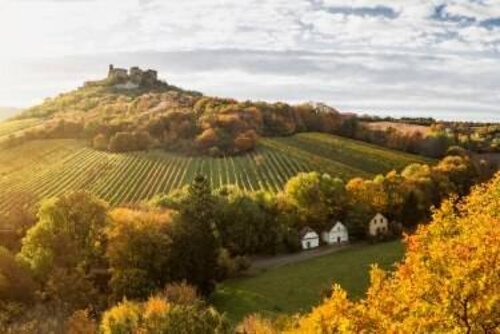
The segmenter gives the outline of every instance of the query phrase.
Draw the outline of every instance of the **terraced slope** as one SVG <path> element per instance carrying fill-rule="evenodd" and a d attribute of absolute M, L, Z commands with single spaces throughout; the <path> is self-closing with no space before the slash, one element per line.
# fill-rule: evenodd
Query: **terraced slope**
<path fill-rule="evenodd" d="M 159 193 L 166 193 L 190 183 L 196 174 L 201 173 L 209 177 L 214 188 L 229 184 L 233 184 L 250 191 L 264 189 L 273 192 L 280 191 L 289 178 L 300 172 L 306 172 L 315 170 L 348 179 L 357 176 L 370 177 L 377 173 L 385 172 L 393 168 L 401 168 L 412 162 L 425 162 L 420 158 L 329 135 L 311 133 L 285 138 L 263 139 L 257 150 L 253 153 L 241 156 L 220 158 L 188 157 L 157 150 L 124 154 L 115 154 L 97 151 L 86 147 L 84 143 L 74 140 L 47 140 L 30 142 L 21 146 L 0 151 L 0 212 L 6 212 L 22 198 L 27 198 L 22 194 L 30 194 L 36 199 L 58 195 L 71 190 L 89 190 L 114 205 L 148 199 Z"/>
<path fill-rule="evenodd" d="M 17 120 L 12 121 L 0 122 L 0 141 L 1 141 L 6 137 L 17 132 L 19 132 L 23 130 L 34 126 L 42 122 L 38 119 L 32 118 L 27 119 Z"/>

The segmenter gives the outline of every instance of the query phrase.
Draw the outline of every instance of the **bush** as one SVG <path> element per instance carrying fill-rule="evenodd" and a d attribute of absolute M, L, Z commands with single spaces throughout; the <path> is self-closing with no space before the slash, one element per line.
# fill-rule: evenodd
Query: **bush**
<path fill-rule="evenodd" d="M 174 304 L 183 305 L 193 305 L 199 301 L 199 297 L 195 287 L 191 286 L 184 281 L 180 283 L 171 283 L 166 286 L 162 295 L 169 302 Z"/>
<path fill-rule="evenodd" d="M 92 145 L 95 149 L 104 151 L 108 149 L 109 142 L 107 137 L 106 136 L 102 134 L 99 134 L 95 136 L 92 141 Z"/>
<path fill-rule="evenodd" d="M 243 256 L 239 256 L 231 257 L 229 253 L 226 249 L 221 249 L 218 256 L 217 263 L 219 271 L 218 276 L 218 280 L 222 280 L 235 277 L 239 274 L 247 269 L 252 265 L 248 258 Z"/>
<path fill-rule="evenodd" d="M 0 246 L 0 299 L 4 301 L 14 301 L 24 303 L 28 303 L 33 301 L 35 296 L 36 285 L 31 276 L 31 272 L 29 271 L 28 266 L 17 259 L 6 249 Z"/>
<path fill-rule="evenodd" d="M 97 333 L 97 325 L 94 319 L 92 319 L 90 315 L 90 311 L 88 310 L 81 310 L 74 312 L 72 316 L 68 318 L 65 324 L 65 334 L 93 334 Z"/>
<path fill-rule="evenodd" d="M 102 334 L 128 334 L 136 332 L 140 328 L 141 322 L 141 313 L 142 315 L 141 305 L 133 302 L 125 301 L 113 307 L 104 313 L 100 326 L 100 330 Z"/>
<path fill-rule="evenodd" d="M 212 308 L 206 307 L 201 303 L 194 305 L 185 305 L 169 303 L 166 299 L 160 296 L 153 296 L 143 303 L 130 302 L 125 301 L 105 312 L 100 326 L 101 334 L 157 333 L 178 333 L 219 334 L 230 333 L 229 325 L 225 318 Z"/>
<path fill-rule="evenodd" d="M 135 139 L 133 134 L 129 132 L 119 132 L 117 133 L 111 137 L 109 144 L 109 150 L 113 152 L 123 152 L 132 151 L 136 150 L 136 146 Z"/>

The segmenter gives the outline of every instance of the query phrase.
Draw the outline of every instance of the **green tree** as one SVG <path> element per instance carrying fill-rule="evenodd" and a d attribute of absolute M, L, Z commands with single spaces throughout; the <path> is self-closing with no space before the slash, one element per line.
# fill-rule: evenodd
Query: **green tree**
<path fill-rule="evenodd" d="M 92 266 L 102 264 L 104 249 L 104 237 L 103 230 L 107 222 L 107 204 L 85 192 L 76 192 L 46 200 L 42 203 L 38 213 L 38 221 L 35 226 L 28 230 L 26 237 L 22 240 L 22 245 L 20 257 L 28 263 L 39 280 L 43 282 L 55 267 L 70 269 L 77 269 L 87 273 Z"/>
<path fill-rule="evenodd" d="M 216 202 L 215 198 L 212 194 L 208 179 L 202 176 L 196 176 L 188 191 L 188 195 L 181 206 L 180 214 L 173 227 L 173 258 L 178 260 L 173 265 L 172 269 L 176 276 L 178 281 L 184 280 L 198 288 L 201 293 L 207 295 L 213 290 L 215 283 L 215 279 L 217 272 L 217 259 L 219 252 L 219 245 L 216 227 Z"/>
<path fill-rule="evenodd" d="M 39 221 L 28 231 L 26 236 L 22 241 L 22 246 L 19 259 L 26 262 L 33 272 L 37 281 L 41 283 L 43 296 L 46 300 L 54 303 L 68 312 L 91 305 L 97 305 L 101 303 L 93 282 L 90 278 L 91 269 L 104 266 L 104 245 L 105 241 L 103 230 L 107 222 L 107 205 L 86 192 L 74 192 L 60 197 L 47 200 L 42 203 L 38 215 Z"/>
<path fill-rule="evenodd" d="M 308 225 L 314 228 L 323 229 L 333 219 L 342 219 L 347 201 L 345 186 L 342 180 L 338 178 L 333 178 L 327 174 L 320 174 L 316 172 L 310 173 L 301 173 L 289 180 L 285 186 L 284 195 L 287 201 L 289 201 L 297 210 L 302 219 L 304 225 Z"/>

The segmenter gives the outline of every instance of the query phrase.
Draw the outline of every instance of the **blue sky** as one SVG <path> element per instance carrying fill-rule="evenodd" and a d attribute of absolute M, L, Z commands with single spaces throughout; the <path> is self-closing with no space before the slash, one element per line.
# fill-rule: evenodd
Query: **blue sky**
<path fill-rule="evenodd" d="M 387 115 L 421 115 L 439 118 L 500 121 L 500 0 L 429 1 L 335 0 L 194 0 L 186 1 L 150 0 L 0 0 L 0 105 L 15 106 L 28 106 L 63 91 L 75 88 L 85 80 L 103 77 L 109 62 L 119 66 L 139 65 L 158 69 L 164 79 L 178 85 L 199 90 L 207 94 L 236 97 L 242 99 L 284 100 L 294 102 L 313 100 L 326 102 L 342 110 Z"/>

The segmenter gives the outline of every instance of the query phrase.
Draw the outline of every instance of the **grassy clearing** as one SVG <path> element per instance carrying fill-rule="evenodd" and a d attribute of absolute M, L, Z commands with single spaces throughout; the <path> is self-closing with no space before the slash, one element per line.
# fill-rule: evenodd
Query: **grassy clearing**
<path fill-rule="evenodd" d="M 397 241 L 372 245 L 357 245 L 344 250 L 307 261 L 271 269 L 256 276 L 231 280 L 220 285 L 212 297 L 212 302 L 218 310 L 225 312 L 233 322 L 238 322 L 246 315 L 257 312 L 272 315 L 280 313 L 286 313 L 290 314 L 307 311 L 312 307 L 320 302 L 322 294 L 330 287 L 333 282 L 340 284 L 354 298 L 361 298 L 366 291 L 369 281 L 369 269 L 371 264 L 377 263 L 381 268 L 388 269 L 393 268 L 393 264 L 402 258 L 404 251 L 403 245 Z"/>

